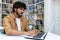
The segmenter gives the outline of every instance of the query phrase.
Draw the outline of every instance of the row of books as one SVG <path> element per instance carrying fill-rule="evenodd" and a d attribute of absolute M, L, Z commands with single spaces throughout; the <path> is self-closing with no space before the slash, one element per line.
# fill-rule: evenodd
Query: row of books
<path fill-rule="evenodd" d="M 13 0 L 2 0 L 2 2 L 8 3 L 12 3 L 11 4 L 15 1 Z"/>
<path fill-rule="evenodd" d="M 30 4 L 28 5 L 38 3 L 43 1 L 45 0 L 28 0 L 28 4 Z"/>
<path fill-rule="evenodd" d="M 2 0 L 2 5 L 1 3 L 2 7 L 2 13 L 6 15 L 11 13 L 12 9 L 12 4 L 14 0 Z"/>
<path fill-rule="evenodd" d="M 31 21 L 39 20 L 43 20 L 44 18 L 44 14 L 39 14 L 41 15 L 28 15 L 26 16 L 28 20 L 33 20 Z"/>
<path fill-rule="evenodd" d="M 42 3 L 38 3 L 40 4 L 28 6 L 29 10 L 33 10 L 41 8 L 45 7 L 44 6 L 44 2 Z"/>

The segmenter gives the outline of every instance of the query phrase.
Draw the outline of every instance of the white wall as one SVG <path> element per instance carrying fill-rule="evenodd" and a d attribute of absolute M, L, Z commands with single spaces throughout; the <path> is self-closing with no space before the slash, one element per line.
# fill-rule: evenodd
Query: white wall
<path fill-rule="evenodd" d="M 60 35 L 60 0 L 55 0 L 55 23 L 54 27 L 55 25 L 55 31 L 53 32 Z"/>
<path fill-rule="evenodd" d="M 60 0 L 45 0 L 45 9 L 44 9 L 45 12 L 44 12 L 44 16 L 45 18 L 44 18 L 44 27 L 45 27 L 44 29 L 45 29 L 45 32 L 47 32 L 49 29 L 51 29 L 51 32 L 55 33 L 60 35 Z M 52 28 L 52 29 L 51 28 Z"/>
<path fill-rule="evenodd" d="M 45 32 L 48 32 L 49 31 L 49 27 L 50 28 L 53 26 L 54 22 L 53 18 L 54 20 L 54 4 L 52 0 L 45 0 L 44 3 L 45 1 L 44 6 L 44 26 Z"/>

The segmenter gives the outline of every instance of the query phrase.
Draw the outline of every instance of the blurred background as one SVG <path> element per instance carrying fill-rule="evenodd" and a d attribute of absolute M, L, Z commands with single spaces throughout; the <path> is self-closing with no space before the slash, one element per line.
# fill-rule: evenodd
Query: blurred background
<path fill-rule="evenodd" d="M 12 7 L 13 3 L 17 1 L 21 1 L 25 3 L 27 7 L 27 8 L 24 13 L 23 16 L 24 14 L 25 18 L 26 16 L 29 22 L 29 25 L 30 29 L 39 29 L 37 30 L 48 32 L 49 28 L 50 30 L 50 32 L 60 35 L 60 0 L 0 0 L 0 33 L 2 29 L 3 30 L 4 29 L 2 24 L 3 20 L 4 17 L 12 13 Z"/>
<path fill-rule="evenodd" d="M 0 22 L 1 30 L 4 29 L 2 23 L 3 25 L 3 18 L 6 16 L 11 14 L 12 13 L 13 3 L 17 1 L 20 1 L 25 3 L 27 7 L 27 8 L 24 13 L 23 15 L 26 17 L 27 17 L 27 19 L 29 22 L 29 28 L 32 29 L 37 29 L 41 31 L 45 30 L 44 29 L 44 0 L 0 0 Z"/>

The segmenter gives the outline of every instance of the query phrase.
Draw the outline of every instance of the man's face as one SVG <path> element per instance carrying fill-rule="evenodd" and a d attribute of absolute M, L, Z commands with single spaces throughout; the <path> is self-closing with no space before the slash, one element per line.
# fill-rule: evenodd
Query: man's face
<path fill-rule="evenodd" d="M 19 9 L 15 9 L 17 10 L 15 11 L 18 16 L 21 17 L 22 16 L 24 12 L 24 8 L 17 8 Z"/>

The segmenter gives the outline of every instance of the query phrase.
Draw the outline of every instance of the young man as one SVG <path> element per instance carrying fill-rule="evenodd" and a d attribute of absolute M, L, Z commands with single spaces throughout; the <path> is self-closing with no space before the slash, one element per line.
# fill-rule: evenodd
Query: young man
<path fill-rule="evenodd" d="M 27 35 L 36 36 L 34 35 L 38 34 L 38 30 L 30 30 L 28 26 L 28 21 L 23 15 L 25 8 L 26 10 L 26 5 L 22 2 L 17 1 L 17 3 L 16 1 L 13 5 L 13 13 L 8 16 L 4 17 L 3 21 L 3 25 L 6 33 L 8 35 L 25 35 L 23 34 Z"/>

